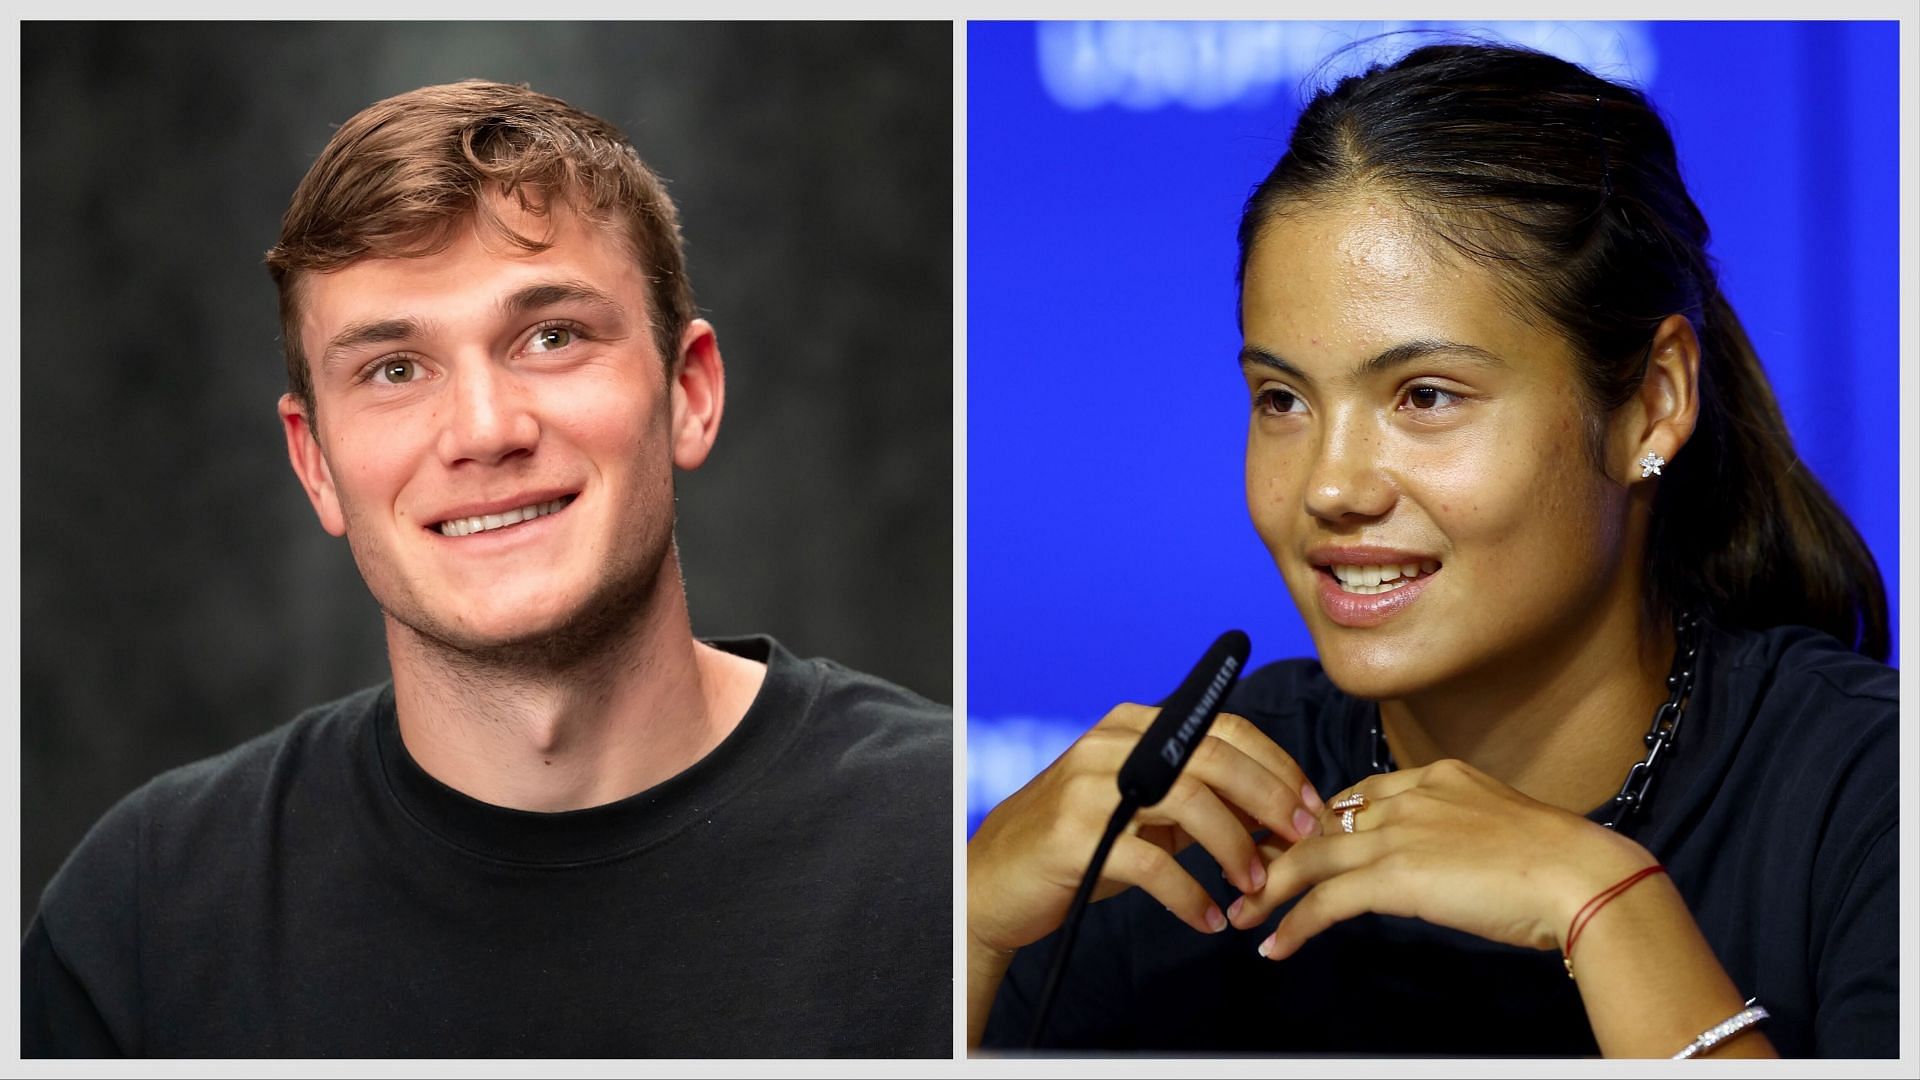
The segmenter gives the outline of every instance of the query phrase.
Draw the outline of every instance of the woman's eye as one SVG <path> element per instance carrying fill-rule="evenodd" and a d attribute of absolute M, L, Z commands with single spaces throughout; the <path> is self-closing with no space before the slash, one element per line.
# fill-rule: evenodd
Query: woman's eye
<path fill-rule="evenodd" d="M 548 327 L 535 332 L 529 346 L 535 351 L 551 351 L 563 348 L 572 343 L 574 339 L 574 331 L 566 327 Z"/>
<path fill-rule="evenodd" d="M 374 381 L 386 384 L 400 384 L 412 381 L 416 373 L 416 363 L 409 359 L 399 358 L 382 361 L 374 371 Z"/>
<path fill-rule="evenodd" d="M 1304 411 L 1304 403 L 1291 391 L 1281 388 L 1269 388 L 1258 393 L 1256 397 L 1256 405 L 1263 411 L 1271 415 L 1279 415 Z"/>
<path fill-rule="evenodd" d="M 1437 387 L 1427 386 L 1416 386 L 1407 391 L 1406 406 L 1416 410 L 1429 410 L 1448 407 L 1458 403 L 1461 399 L 1459 395 Z"/>

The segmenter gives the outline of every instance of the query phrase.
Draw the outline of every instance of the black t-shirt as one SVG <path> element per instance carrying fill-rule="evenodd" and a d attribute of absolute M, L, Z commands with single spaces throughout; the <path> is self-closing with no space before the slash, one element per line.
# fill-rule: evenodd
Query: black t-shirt
<path fill-rule="evenodd" d="M 123 800 L 99 822 L 48 887 L 23 947 L 23 1054 L 51 1056 L 949 1056 L 951 1043 L 951 712 L 899 688 L 822 660 L 798 660 L 769 638 L 716 643 L 769 665 L 764 685 L 736 730 L 707 756 L 671 779 L 617 803 L 561 814 L 530 813 L 485 805 L 437 782 L 411 759 L 400 740 L 390 686 L 359 692 L 220 756 L 164 774 Z"/>
<path fill-rule="evenodd" d="M 1676 745 L 1667 751 L 1645 806 L 1623 829 L 1664 864 L 1733 984 L 1772 1013 L 1763 1030 L 1783 1056 L 1896 1056 L 1898 1033 L 1897 673 L 1848 651 L 1830 637 L 1799 627 L 1761 633 L 1707 632 L 1704 663 Z M 1069 1049 L 1454 1055 L 1590 1055 L 1599 1053 L 1578 994 L 1557 953 L 1506 946 L 1410 919 L 1369 914 L 1335 925 L 1277 964 L 1254 952 L 1290 904 L 1257 929 L 1206 935 L 1189 929 L 1138 888 L 1089 908 L 1042 1045 Z M 1341 791 L 1372 772 L 1371 722 L 1377 706 L 1339 692 L 1314 661 L 1296 660 L 1265 666 L 1242 683 L 1228 703 L 1295 757 L 1319 792 Z M 1024 1048 L 1054 937 L 1020 951 L 994 1004 L 985 1044 Z M 1239 895 L 1197 844 L 1180 859 L 1224 908 Z M 1607 821 L 1611 801 L 1588 816 Z"/>

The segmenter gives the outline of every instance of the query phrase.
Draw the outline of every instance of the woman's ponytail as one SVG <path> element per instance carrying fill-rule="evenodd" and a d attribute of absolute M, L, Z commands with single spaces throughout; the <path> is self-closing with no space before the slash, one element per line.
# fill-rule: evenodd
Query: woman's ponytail
<path fill-rule="evenodd" d="M 1891 650 L 1884 585 L 1871 553 L 1852 524 L 1799 457 L 1755 351 L 1734 310 L 1717 287 L 1709 287 L 1702 313 L 1701 411 L 1692 440 L 1662 478 L 1646 559 L 1653 602 L 1663 607 L 1704 606 L 1722 623 L 1752 627 L 1798 624 L 1819 628 L 1864 654 L 1885 662 Z"/>

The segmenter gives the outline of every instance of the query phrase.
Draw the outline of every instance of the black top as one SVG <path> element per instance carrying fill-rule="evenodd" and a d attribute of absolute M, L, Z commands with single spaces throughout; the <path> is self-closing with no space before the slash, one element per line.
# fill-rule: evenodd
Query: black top
<path fill-rule="evenodd" d="M 1897 674 L 1804 627 L 1735 634 L 1706 629 L 1702 668 L 1675 747 L 1669 748 L 1643 809 L 1622 828 L 1663 863 L 1734 985 L 1772 1013 L 1763 1030 L 1783 1056 L 1896 1056 L 1898 1031 Z M 1277 964 L 1254 953 L 1290 904 L 1257 929 L 1205 935 L 1184 926 L 1141 889 L 1089 907 L 1042 1044 L 1057 1048 L 1442 1055 L 1593 1055 L 1599 1052 L 1578 995 L 1557 953 L 1502 945 L 1410 919 L 1370 914 L 1335 925 Z M 1373 704 L 1339 692 L 1313 660 L 1269 664 L 1248 677 L 1228 703 L 1295 757 L 1319 792 L 1341 791 L 1371 773 Z M 986 1044 L 1024 1048 L 1053 937 L 1020 952 L 994 1004 Z M 1238 893 L 1196 844 L 1180 860 L 1225 908 Z M 1610 816 L 1611 800 L 1588 815 L 1598 823 Z"/>
<path fill-rule="evenodd" d="M 48 887 L 23 947 L 23 1051 L 26 1056 L 949 1056 L 951 1043 L 951 713 L 899 688 L 822 660 L 798 660 L 769 638 L 716 643 L 769 664 L 764 685 L 737 728 L 707 756 L 673 778 L 617 803 L 566 813 L 528 813 L 480 803 L 436 781 L 412 760 L 400 739 L 390 684 L 332 703 L 218 757 L 166 773 L 129 796 L 99 822 Z"/>

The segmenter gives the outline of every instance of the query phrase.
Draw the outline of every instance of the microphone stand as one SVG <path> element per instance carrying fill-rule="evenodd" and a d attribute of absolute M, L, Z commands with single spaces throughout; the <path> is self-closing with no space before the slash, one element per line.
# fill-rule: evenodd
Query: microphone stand
<path fill-rule="evenodd" d="M 1109 821 L 1072 901 L 1044 984 L 1028 1044 L 1029 1050 L 1038 1049 L 1056 994 L 1077 936 L 1082 918 L 1112 847 L 1139 807 L 1129 798 L 1124 796 Z"/>

